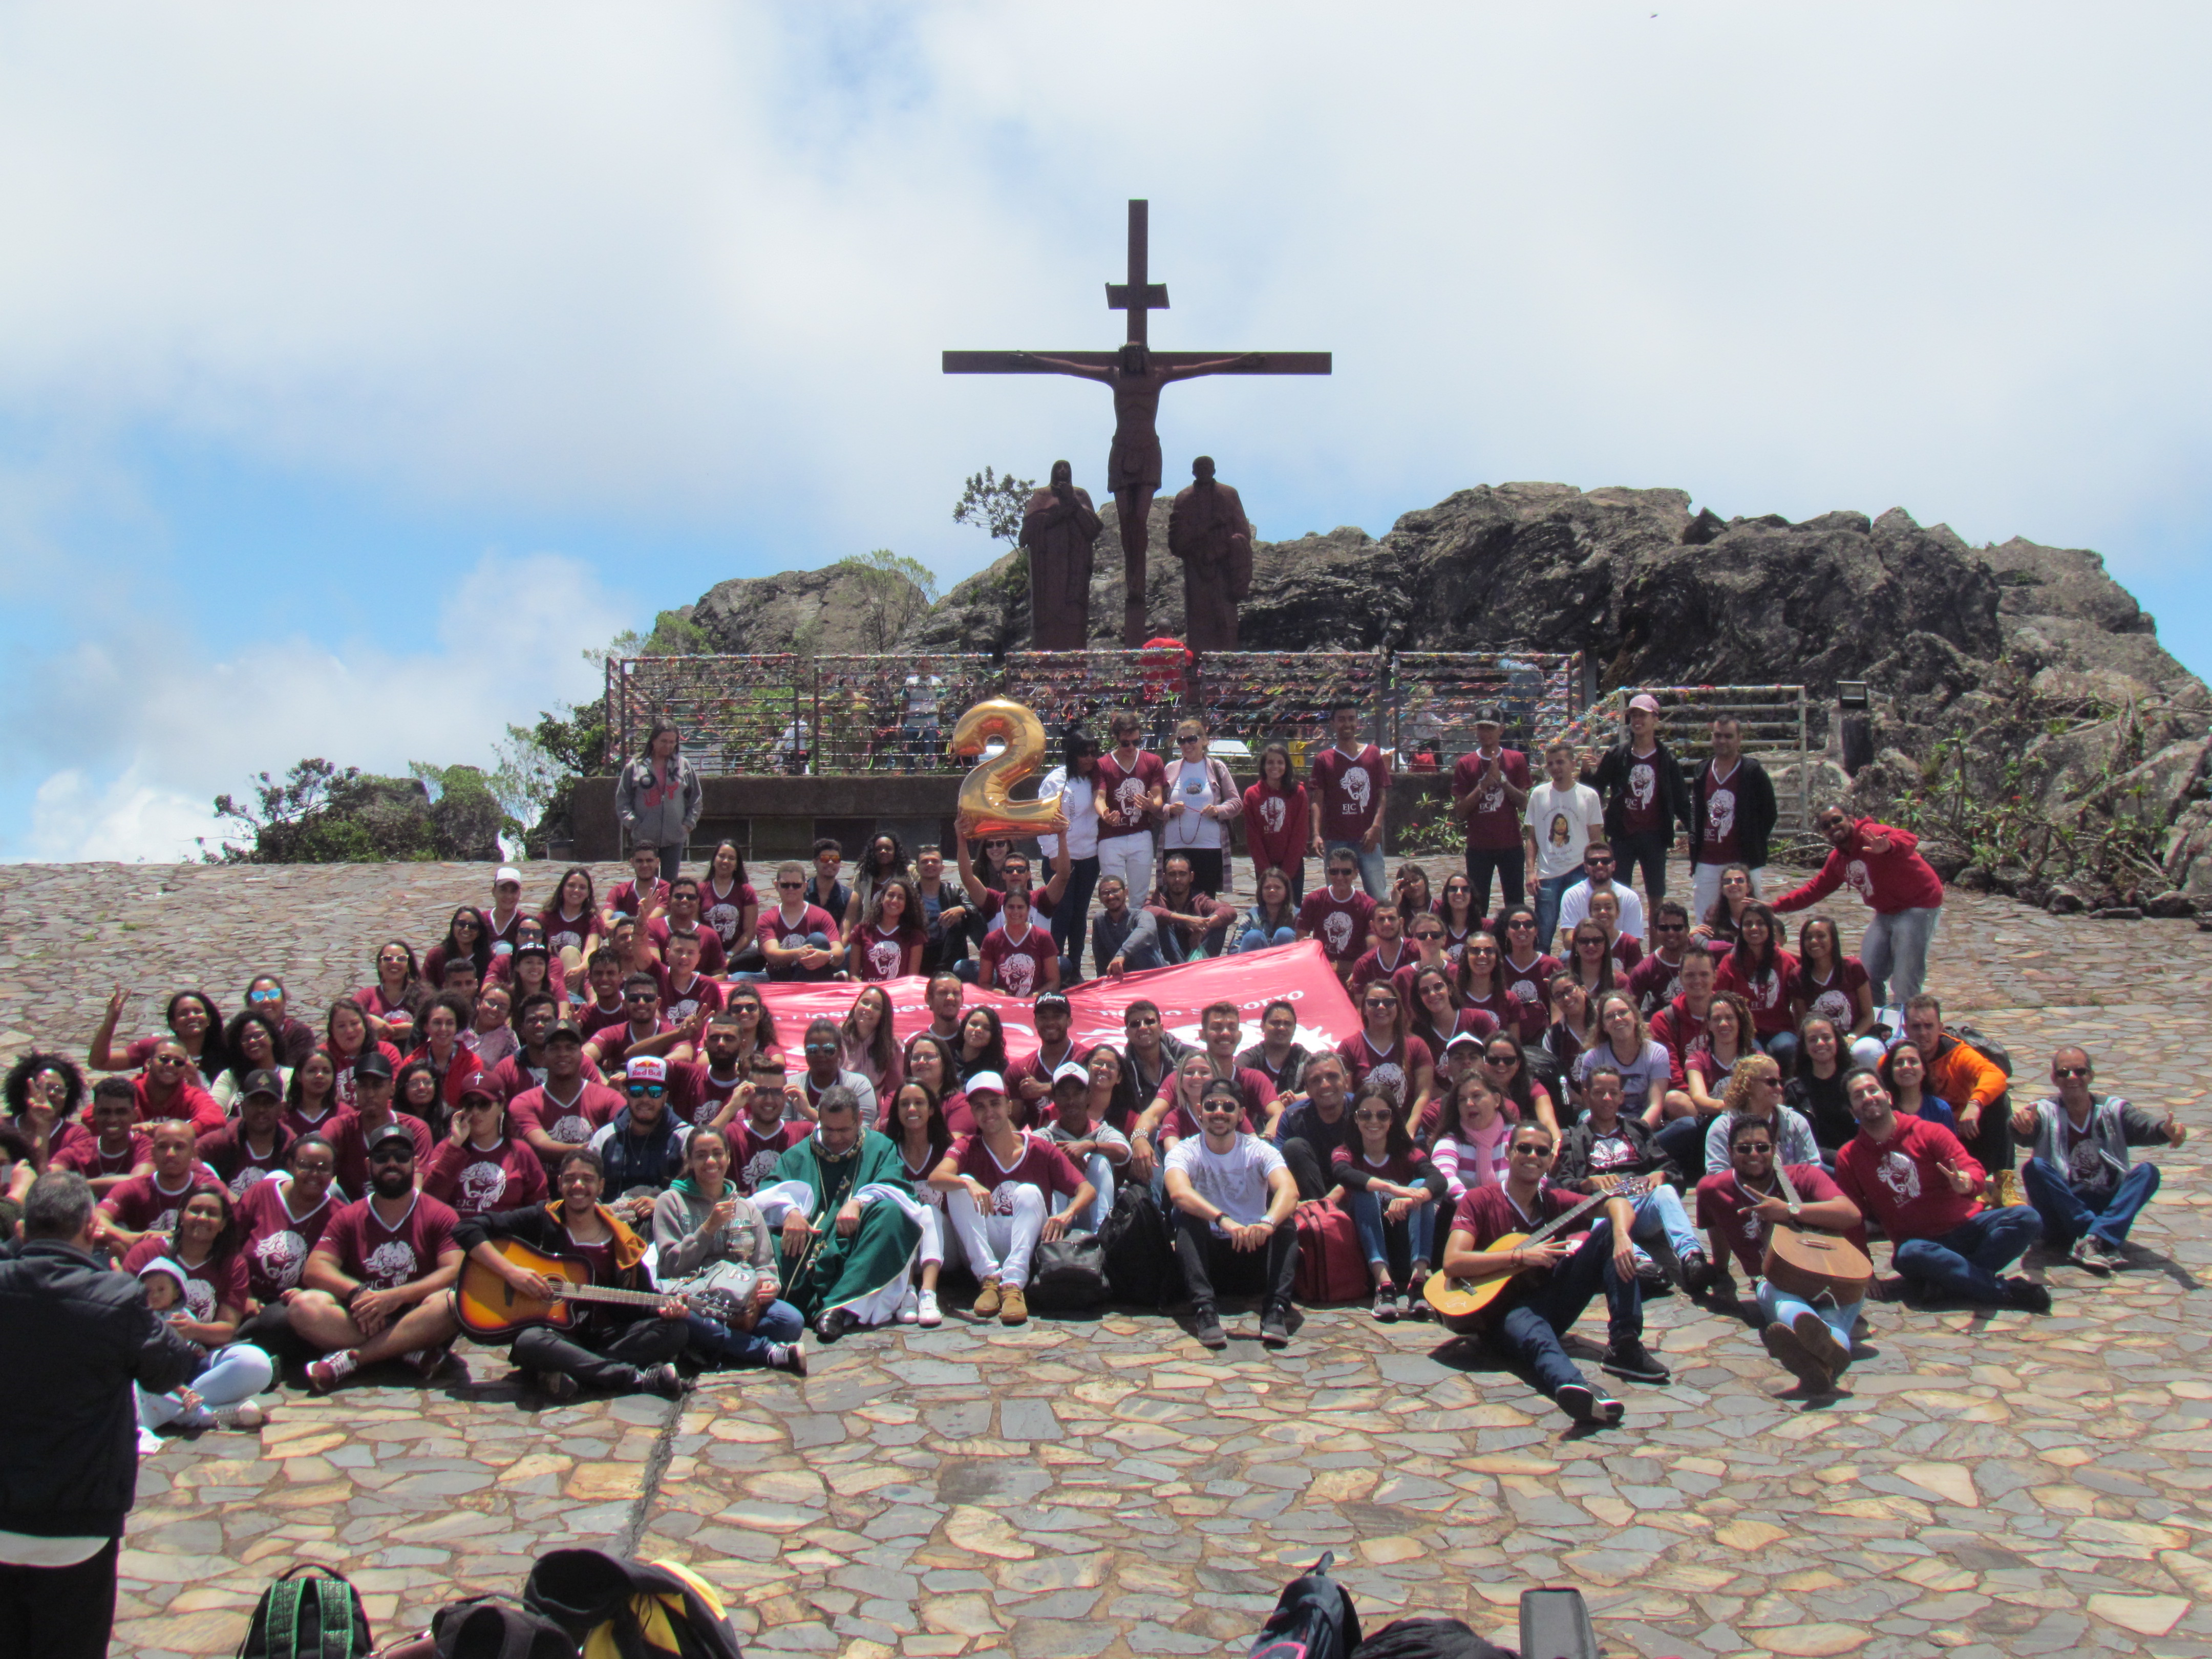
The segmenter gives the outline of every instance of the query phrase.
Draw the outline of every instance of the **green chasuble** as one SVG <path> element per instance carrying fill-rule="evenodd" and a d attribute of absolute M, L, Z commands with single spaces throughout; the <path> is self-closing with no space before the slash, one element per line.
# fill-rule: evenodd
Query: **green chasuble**
<path fill-rule="evenodd" d="M 881 1323 L 894 1316 L 921 1235 L 916 1199 L 894 1141 L 878 1132 L 863 1131 L 854 1149 L 842 1158 L 826 1158 L 814 1135 L 786 1151 L 755 1200 L 776 1196 L 793 1205 L 804 1204 L 806 1221 L 818 1231 L 796 1256 L 784 1253 L 781 1298 L 797 1308 L 811 1323 L 830 1309 L 848 1309 L 863 1323 Z M 834 1221 L 838 1210 L 856 1195 L 865 1199 L 859 1225 L 849 1237 L 838 1233 Z"/>

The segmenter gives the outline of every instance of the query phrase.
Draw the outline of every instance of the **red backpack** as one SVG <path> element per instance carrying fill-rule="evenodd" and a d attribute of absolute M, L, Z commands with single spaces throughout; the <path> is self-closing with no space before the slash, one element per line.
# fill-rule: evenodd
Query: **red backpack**
<path fill-rule="evenodd" d="M 1298 1250 L 1293 1290 L 1297 1302 L 1309 1306 L 1359 1301 L 1371 1296 L 1373 1288 L 1355 1224 L 1349 1213 L 1324 1200 L 1310 1200 L 1298 1203 L 1294 1216 Z"/>

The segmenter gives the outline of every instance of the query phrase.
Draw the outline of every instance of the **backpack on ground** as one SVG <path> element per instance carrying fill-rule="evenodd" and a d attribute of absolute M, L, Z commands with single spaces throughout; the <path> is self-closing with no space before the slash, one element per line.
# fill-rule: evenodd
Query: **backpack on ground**
<path fill-rule="evenodd" d="M 1348 1212 L 1325 1200 L 1309 1200 L 1299 1202 L 1293 1215 L 1298 1252 L 1292 1289 L 1298 1303 L 1310 1306 L 1357 1301 L 1370 1296 L 1373 1288 L 1355 1223 Z"/>
<path fill-rule="evenodd" d="M 1415 1617 L 1395 1620 L 1365 1639 L 1357 1650 L 1355 1659 L 1510 1659 L 1508 1650 L 1498 1648 L 1458 1618 Z"/>
<path fill-rule="evenodd" d="M 1096 1307 L 1108 1300 L 1109 1291 L 1103 1242 L 1097 1234 L 1072 1231 L 1056 1240 L 1041 1241 L 1035 1249 L 1025 1291 L 1028 1304 L 1033 1310 L 1048 1313 L 1085 1310 Z"/>
<path fill-rule="evenodd" d="M 1283 1590 L 1275 1608 L 1249 1651 L 1249 1659 L 1349 1659 L 1362 1640 L 1358 1620 L 1350 1594 L 1327 1573 L 1334 1560 L 1333 1551 L 1325 1553 L 1311 1571 L 1291 1581 Z"/>
<path fill-rule="evenodd" d="M 1146 1307 L 1166 1308 L 1184 1294 L 1183 1279 L 1164 1215 L 1148 1185 L 1133 1181 L 1117 1188 L 1114 1206 L 1099 1233 L 1107 1280 L 1113 1300 Z"/>
<path fill-rule="evenodd" d="M 2006 1046 L 1983 1033 L 1972 1024 L 1962 1023 L 1945 1027 L 1946 1034 L 1973 1048 L 2003 1073 L 2009 1082 L 2014 1074 L 2012 1059 Z"/>
<path fill-rule="evenodd" d="M 522 1604 L 530 1612 L 545 1616 L 566 1632 L 587 1659 L 743 1659 L 739 1641 L 713 1589 L 689 1569 L 671 1561 L 642 1562 L 582 1548 L 551 1551 L 539 1559 L 526 1580 Z"/>
<path fill-rule="evenodd" d="M 370 1626 L 358 1591 L 343 1576 L 316 1563 L 301 1563 L 272 1580 L 258 1601 L 239 1651 L 239 1659 L 368 1659 L 373 1645 Z"/>
<path fill-rule="evenodd" d="M 506 1597 L 485 1595 L 449 1604 L 434 1615 L 431 1628 L 435 1659 L 576 1659 L 577 1645 L 555 1620 Z"/>

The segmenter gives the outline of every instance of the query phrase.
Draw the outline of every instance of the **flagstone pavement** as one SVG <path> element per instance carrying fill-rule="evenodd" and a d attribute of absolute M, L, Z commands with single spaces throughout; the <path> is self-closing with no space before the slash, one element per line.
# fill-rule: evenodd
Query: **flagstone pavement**
<path fill-rule="evenodd" d="M 437 1387 L 360 1386 L 325 1401 L 288 1394 L 262 1431 L 172 1439 L 145 1462 L 124 1558 L 118 1654 L 228 1654 L 263 1583 L 295 1560 L 329 1562 L 365 1591 L 382 1640 L 465 1592 L 514 1589 L 539 1550 L 582 1541 L 688 1562 L 723 1590 L 751 1650 L 883 1656 L 1241 1654 L 1284 1581 L 1331 1549 L 1370 1630 L 1399 1613 L 1449 1613 L 1510 1644 L 1517 1592 L 1534 1583 L 1580 1585 L 1607 1652 L 1657 1655 L 2212 1654 L 2212 1369 L 2204 1364 L 2212 1241 L 2203 1068 L 2212 1050 L 2212 939 L 2185 922 L 2059 921 L 1998 899 L 1952 895 L 1937 940 L 1934 981 L 1949 1007 L 2008 1045 L 2031 1083 L 2059 1040 L 2090 1043 L 2105 1085 L 2181 1115 L 2198 1138 L 2160 1157 L 2166 1183 L 2137 1231 L 2142 1267 L 2104 1283 L 2052 1264 L 2052 1316 L 1874 1310 L 1874 1340 L 1838 1395 L 1800 1399 L 1740 1324 L 1668 1297 L 1650 1305 L 1650 1340 L 1675 1370 L 1671 1387 L 1629 1389 L 1624 1425 L 1574 1431 L 1521 1381 L 1419 1323 L 1381 1327 L 1357 1310 L 1316 1310 L 1279 1356 L 1242 1334 L 1217 1358 L 1164 1318 L 1131 1315 L 859 1334 L 817 1353 L 808 1381 L 726 1378 L 682 1403 L 616 1400 L 545 1410 L 483 1348 Z M 148 1028 L 167 988 L 204 982 L 228 1009 L 252 970 L 274 964 L 307 1009 L 366 978 L 370 944 L 395 932 L 422 942 L 451 905 L 485 891 L 483 866 L 275 868 L 0 866 L 0 1058 L 33 1042 L 82 1050 L 111 984 L 136 987 L 131 1029 Z M 1832 908 L 1854 936 L 1863 916 L 1841 895 Z M 550 890 L 556 872 L 531 866 L 528 891 Z"/>

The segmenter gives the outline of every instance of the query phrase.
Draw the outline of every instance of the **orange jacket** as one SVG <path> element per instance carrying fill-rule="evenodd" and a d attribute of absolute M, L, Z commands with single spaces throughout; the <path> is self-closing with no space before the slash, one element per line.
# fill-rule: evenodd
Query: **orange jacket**
<path fill-rule="evenodd" d="M 1923 1091 L 1949 1103 L 1955 1109 L 1987 1109 L 2009 1087 L 2004 1073 L 1972 1047 L 1954 1038 L 1945 1038 L 1940 1054 L 1924 1056 L 1926 1073 Z"/>

